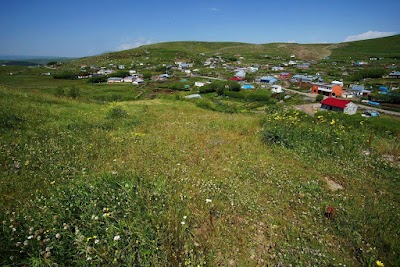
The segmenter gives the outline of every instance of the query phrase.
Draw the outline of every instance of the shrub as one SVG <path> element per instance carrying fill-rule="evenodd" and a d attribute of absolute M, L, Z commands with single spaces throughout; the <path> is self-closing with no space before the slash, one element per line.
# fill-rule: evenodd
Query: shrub
<path fill-rule="evenodd" d="M 121 107 L 117 106 L 109 110 L 106 115 L 106 118 L 111 119 L 116 119 L 128 117 L 128 113 Z"/>
<path fill-rule="evenodd" d="M 80 73 L 68 72 L 63 72 L 61 73 L 57 73 L 53 75 L 53 78 L 56 79 L 64 79 L 73 80 L 78 78 L 79 74 Z"/>
<path fill-rule="evenodd" d="M 55 95 L 58 97 L 60 97 L 65 96 L 65 92 L 63 87 L 57 87 L 55 91 Z"/>
<path fill-rule="evenodd" d="M 107 81 L 107 77 L 105 76 L 94 76 L 88 79 L 89 84 L 90 83 L 100 83 L 105 82 Z"/>
<path fill-rule="evenodd" d="M 75 86 L 71 86 L 68 92 L 68 96 L 75 99 L 76 98 L 80 96 L 80 92 L 78 87 Z"/>
<path fill-rule="evenodd" d="M 324 96 L 320 94 L 318 94 L 315 99 L 317 103 L 318 102 L 321 102 L 323 100 Z"/>

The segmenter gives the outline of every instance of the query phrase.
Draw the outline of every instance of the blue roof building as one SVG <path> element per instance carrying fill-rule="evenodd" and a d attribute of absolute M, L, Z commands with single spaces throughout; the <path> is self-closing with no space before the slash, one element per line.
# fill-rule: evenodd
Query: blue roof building
<path fill-rule="evenodd" d="M 277 79 L 271 76 L 265 76 L 260 78 L 260 82 L 263 83 L 273 84 L 277 82 Z"/>

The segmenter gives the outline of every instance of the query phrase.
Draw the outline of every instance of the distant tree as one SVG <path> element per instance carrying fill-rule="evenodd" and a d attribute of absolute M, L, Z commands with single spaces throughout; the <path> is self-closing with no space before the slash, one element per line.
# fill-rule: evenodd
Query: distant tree
<path fill-rule="evenodd" d="M 241 87 L 239 83 L 235 81 L 228 81 L 227 84 L 228 86 L 230 91 L 232 91 L 239 92 L 241 89 Z"/>
<path fill-rule="evenodd" d="M 255 80 L 256 76 L 254 73 L 247 73 L 245 77 L 245 79 L 249 82 L 253 82 Z"/>
<path fill-rule="evenodd" d="M 129 72 L 127 71 L 116 71 L 118 72 L 111 74 L 115 77 L 117 77 L 124 78 L 128 76 L 129 76 Z"/>
<path fill-rule="evenodd" d="M 90 83 L 100 83 L 105 82 L 107 81 L 107 77 L 105 76 L 94 76 L 88 79 L 89 84 Z"/>
<path fill-rule="evenodd" d="M 145 72 L 143 72 L 143 79 L 150 79 L 152 77 L 152 73 L 147 71 Z"/>

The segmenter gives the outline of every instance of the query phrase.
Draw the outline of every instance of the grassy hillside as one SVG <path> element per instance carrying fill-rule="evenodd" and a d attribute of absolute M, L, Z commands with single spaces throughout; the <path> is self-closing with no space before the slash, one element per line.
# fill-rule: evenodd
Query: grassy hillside
<path fill-rule="evenodd" d="M 0 201 L 2 208 L 0 212 L 0 264 L 4 266 L 175 266 L 350 266 L 374 266 L 376 260 L 383 261 L 386 267 L 400 264 L 399 193 L 399 147 L 398 132 L 389 126 L 398 124 L 398 119 L 388 117 L 385 130 L 373 122 L 376 118 L 367 119 L 326 113 L 311 117 L 298 111 L 272 104 L 265 113 L 221 113 L 203 109 L 197 102 L 165 99 L 127 101 L 122 102 L 94 101 L 96 95 L 104 95 L 113 88 L 109 85 L 96 86 L 79 81 L 61 81 L 40 75 L 40 70 L 13 67 L 14 76 L 7 75 L 10 70 L 0 72 Z M 56 96 L 57 86 L 78 87 L 82 95 L 75 99 L 62 95 Z M 131 87 L 112 87 L 120 94 L 130 94 Z M 333 206 L 336 214 L 329 219 L 325 214 L 327 206 Z M 332 188 L 333 181 L 344 188 L 336 191 Z"/>
<path fill-rule="evenodd" d="M 395 36 L 373 39 L 343 43 L 342 43 L 333 48 L 331 58 L 334 59 L 347 59 L 351 58 L 355 60 L 366 60 L 372 56 L 376 57 L 380 57 L 388 59 L 400 59 L 400 35 L 395 35 Z"/>
<path fill-rule="evenodd" d="M 284 43 L 255 44 L 228 42 L 169 42 L 146 45 L 134 49 L 117 52 L 108 53 L 93 57 L 83 58 L 74 62 L 76 64 L 95 64 L 104 65 L 109 63 L 128 64 L 137 61 L 157 63 L 170 63 L 176 60 L 201 61 L 207 57 L 222 53 L 221 56 L 230 57 L 241 56 L 245 58 L 247 62 L 252 62 L 256 63 L 265 61 L 266 57 L 269 58 L 279 57 L 285 60 L 292 54 L 296 55 L 296 59 L 309 60 L 320 60 L 328 56 L 335 60 L 366 60 L 371 56 L 384 57 L 392 60 L 400 56 L 400 35 L 395 36 L 352 42 L 336 44 L 306 44 Z M 200 53 L 205 53 L 203 57 L 199 56 Z"/>

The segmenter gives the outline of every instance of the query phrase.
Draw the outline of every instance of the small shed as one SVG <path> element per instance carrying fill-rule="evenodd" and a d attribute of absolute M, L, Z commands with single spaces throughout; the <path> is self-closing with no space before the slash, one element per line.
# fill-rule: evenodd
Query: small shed
<path fill-rule="evenodd" d="M 346 114 L 351 115 L 355 114 L 357 110 L 358 106 L 352 102 L 347 100 L 343 100 L 334 98 L 328 97 L 321 102 L 321 109 L 328 110 L 343 112 Z"/>

